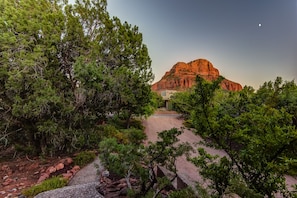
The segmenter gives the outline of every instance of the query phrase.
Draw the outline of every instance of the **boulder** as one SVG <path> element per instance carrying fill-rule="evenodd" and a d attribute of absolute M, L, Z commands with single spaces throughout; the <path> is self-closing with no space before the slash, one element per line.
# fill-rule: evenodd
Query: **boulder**
<path fill-rule="evenodd" d="M 100 183 L 98 182 L 93 182 L 89 183 L 79 185 L 69 186 L 68 186 L 61 188 L 44 192 L 39 194 L 34 197 L 36 198 L 74 198 L 78 197 L 85 198 L 104 198 L 97 190 L 97 189 L 100 185 Z"/>

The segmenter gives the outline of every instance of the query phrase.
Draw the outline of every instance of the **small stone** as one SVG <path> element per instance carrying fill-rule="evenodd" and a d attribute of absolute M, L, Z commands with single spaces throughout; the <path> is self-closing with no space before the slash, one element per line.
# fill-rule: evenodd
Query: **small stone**
<path fill-rule="evenodd" d="M 7 175 L 6 174 L 3 178 L 3 180 L 5 180 L 10 176 Z"/>
<path fill-rule="evenodd" d="M 62 163 L 60 163 L 55 166 L 55 167 L 57 171 L 63 169 L 64 168 L 64 164 Z"/>
<path fill-rule="evenodd" d="M 49 178 L 49 174 L 47 173 L 43 173 L 43 175 L 42 173 L 40 177 L 37 182 L 38 183 L 40 183 L 48 178 Z"/>
<path fill-rule="evenodd" d="M 33 170 L 38 168 L 39 167 L 39 163 L 37 162 L 33 163 L 28 167 L 29 170 Z"/>
<path fill-rule="evenodd" d="M 117 185 L 117 188 L 123 189 L 121 188 L 127 187 L 127 184 L 125 183 L 119 183 L 121 184 Z"/>
<path fill-rule="evenodd" d="M 2 171 L 4 171 L 10 168 L 9 167 L 8 165 L 3 165 L 1 168 Z"/>
<path fill-rule="evenodd" d="M 10 193 L 4 198 L 12 198 L 13 195 Z"/>
<path fill-rule="evenodd" d="M 56 172 L 56 168 L 52 166 L 50 167 L 48 167 L 46 171 L 46 173 L 50 174 Z"/>
<path fill-rule="evenodd" d="M 77 166 L 74 166 L 71 170 L 72 173 L 75 174 L 80 170 L 80 167 L 76 165 Z"/>
<path fill-rule="evenodd" d="M 65 159 L 64 158 L 63 163 L 67 166 L 73 163 L 73 159 L 69 157 Z"/>
<path fill-rule="evenodd" d="M 6 194 L 6 192 L 4 191 L 0 191 L 1 196 L 2 195 Z"/>
<path fill-rule="evenodd" d="M 1 184 L 4 186 L 6 186 L 12 183 L 14 181 L 10 178 L 9 178 L 5 180 L 6 181 Z"/>
<path fill-rule="evenodd" d="M 16 192 L 18 190 L 15 188 L 8 190 L 8 192 Z"/>
<path fill-rule="evenodd" d="M 39 171 L 37 171 L 32 174 L 35 175 L 39 174 Z"/>
<path fill-rule="evenodd" d="M 71 177 L 72 179 L 73 174 L 69 173 L 63 173 L 62 175 L 64 179 L 69 180 Z"/>
<path fill-rule="evenodd" d="M 106 170 L 102 172 L 102 176 L 105 177 L 109 177 L 110 174 L 108 170 Z"/>

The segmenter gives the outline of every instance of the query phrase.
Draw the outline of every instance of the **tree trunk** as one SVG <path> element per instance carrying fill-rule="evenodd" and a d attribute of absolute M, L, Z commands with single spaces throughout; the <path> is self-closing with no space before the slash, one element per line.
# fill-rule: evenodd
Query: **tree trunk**
<path fill-rule="evenodd" d="M 132 114 L 131 111 L 129 111 L 128 116 L 126 122 L 126 128 L 129 129 L 130 128 L 131 118 Z"/>

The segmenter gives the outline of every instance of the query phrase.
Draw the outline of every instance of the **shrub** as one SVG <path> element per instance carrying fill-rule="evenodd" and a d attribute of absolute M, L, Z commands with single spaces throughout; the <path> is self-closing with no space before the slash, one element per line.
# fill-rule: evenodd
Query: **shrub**
<path fill-rule="evenodd" d="M 189 187 L 179 190 L 173 191 L 169 194 L 169 198 L 193 198 L 198 197 L 194 194 L 196 193 L 190 188 Z"/>
<path fill-rule="evenodd" d="M 98 131 L 99 129 L 100 133 L 102 139 L 106 137 L 113 137 L 117 132 L 118 134 L 118 130 L 114 125 L 110 124 L 106 124 L 108 125 L 104 125 L 98 126 Z"/>
<path fill-rule="evenodd" d="M 81 167 L 82 167 L 93 161 L 96 157 L 95 153 L 90 151 L 84 151 L 78 154 L 78 155 L 74 157 L 74 164 L 79 165 Z"/>
<path fill-rule="evenodd" d="M 146 135 L 143 131 L 143 130 L 135 128 L 131 128 L 123 130 L 124 134 L 125 132 L 130 143 L 137 144 L 143 143 L 141 142 L 146 139 Z"/>
<path fill-rule="evenodd" d="M 134 128 L 139 129 L 143 131 L 144 130 L 144 126 L 142 125 L 142 121 L 138 119 L 132 119 L 130 123 L 130 128 Z"/>
<path fill-rule="evenodd" d="M 109 124 L 114 126 L 118 129 L 122 129 L 126 128 L 127 124 L 127 121 L 125 117 L 121 116 L 115 116 L 108 120 L 108 122 Z M 134 128 L 144 130 L 144 126 L 142 125 L 142 121 L 140 119 L 132 118 L 131 117 L 130 124 L 130 128 Z"/>
<path fill-rule="evenodd" d="M 29 198 L 34 196 L 42 192 L 43 192 L 59 188 L 66 186 L 67 182 L 67 180 L 61 177 L 53 177 L 44 181 L 40 184 L 33 186 L 27 189 L 22 192 L 23 194 L 24 195 Z"/>

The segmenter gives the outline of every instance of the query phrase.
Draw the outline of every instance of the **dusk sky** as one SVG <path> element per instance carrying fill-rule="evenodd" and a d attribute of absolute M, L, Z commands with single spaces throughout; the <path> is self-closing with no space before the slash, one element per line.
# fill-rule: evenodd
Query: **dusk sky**
<path fill-rule="evenodd" d="M 273 80 L 279 75 L 286 81 L 297 80 L 297 0 L 249 0 L 245 1 L 231 0 L 121 0 L 108 0 L 108 11 L 111 16 L 116 16 L 122 20 L 139 27 L 139 31 L 143 34 L 144 42 L 148 47 L 150 56 L 152 60 L 152 68 L 155 75 L 155 82 L 160 80 L 163 75 L 177 62 L 188 62 L 200 58 L 208 59 L 219 70 L 221 75 L 240 84 L 252 86 L 256 89 L 266 81 Z"/>

